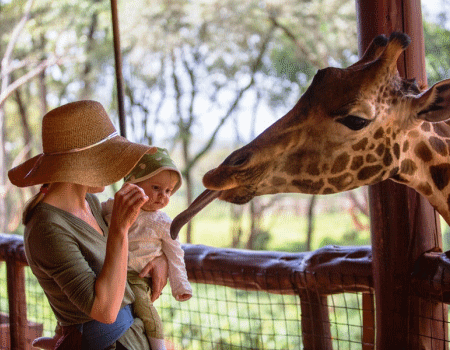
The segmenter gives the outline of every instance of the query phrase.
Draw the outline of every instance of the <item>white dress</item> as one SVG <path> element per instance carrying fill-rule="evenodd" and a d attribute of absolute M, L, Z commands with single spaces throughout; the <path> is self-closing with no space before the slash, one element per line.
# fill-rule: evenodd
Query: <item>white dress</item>
<path fill-rule="evenodd" d="M 129 230 L 129 239 L 128 269 L 138 273 L 153 259 L 164 253 L 168 260 L 168 267 L 169 281 L 173 295 L 177 300 L 181 301 L 189 299 L 180 299 L 181 295 L 186 294 L 192 297 L 192 289 L 188 279 L 184 259 L 184 252 L 178 240 L 173 240 L 170 236 L 170 230 L 171 218 L 165 213 L 161 211 L 155 211 L 153 212 L 141 210 L 136 220 Z M 102 214 L 109 226 L 114 200 L 110 199 L 102 204 Z"/>

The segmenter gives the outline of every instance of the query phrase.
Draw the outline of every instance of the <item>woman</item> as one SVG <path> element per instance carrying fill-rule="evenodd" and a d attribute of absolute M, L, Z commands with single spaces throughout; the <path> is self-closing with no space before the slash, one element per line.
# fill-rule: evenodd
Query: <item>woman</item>
<path fill-rule="evenodd" d="M 8 172 L 8 176 L 13 184 L 20 187 L 42 185 L 40 192 L 28 203 L 24 211 L 23 220 L 25 225 L 24 242 L 27 259 L 32 270 L 44 290 L 62 330 L 56 349 L 99 349 L 112 348 L 134 350 L 149 349 L 142 322 L 133 318 L 131 305 L 134 297 L 126 281 L 128 248 L 128 230 L 148 197 L 140 188 L 131 184 L 125 184 L 116 194 L 109 230 L 102 217 L 99 201 L 92 193 L 103 191 L 104 187 L 121 179 L 133 168 L 144 154 L 156 152 L 156 148 L 132 143 L 119 136 L 102 105 L 94 101 L 79 101 L 56 108 L 45 115 L 42 122 L 42 135 L 43 153 L 26 161 Z M 156 262 L 149 263 L 139 275 L 144 276 L 151 272 L 154 291 L 151 299 L 157 299 L 167 281 L 167 260 L 163 257 Z"/>

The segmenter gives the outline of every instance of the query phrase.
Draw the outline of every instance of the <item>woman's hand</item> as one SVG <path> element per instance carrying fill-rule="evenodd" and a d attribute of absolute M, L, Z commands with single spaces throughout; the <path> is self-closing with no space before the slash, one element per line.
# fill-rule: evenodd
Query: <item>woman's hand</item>
<path fill-rule="evenodd" d="M 139 213 L 141 208 L 148 200 L 148 198 L 144 191 L 139 187 L 133 184 L 125 183 L 119 191 L 115 193 L 113 209 L 112 211 L 110 227 L 114 227 L 120 231 L 127 233 L 129 228 L 135 221 Z"/>
<path fill-rule="evenodd" d="M 90 316 L 99 321 L 105 323 L 113 323 L 116 319 L 118 313 L 123 299 L 126 283 L 128 250 L 128 229 L 133 224 L 137 217 L 143 204 L 147 202 L 148 198 L 142 189 L 135 185 L 131 184 L 125 183 L 115 196 L 107 242 L 105 259 L 102 269 L 95 282 L 95 297 Z"/>
<path fill-rule="evenodd" d="M 141 277 L 152 277 L 152 288 L 151 301 L 153 302 L 157 300 L 161 294 L 163 289 L 167 283 L 168 275 L 168 265 L 167 258 L 164 254 L 155 258 L 146 265 L 142 270 L 139 275 Z"/>

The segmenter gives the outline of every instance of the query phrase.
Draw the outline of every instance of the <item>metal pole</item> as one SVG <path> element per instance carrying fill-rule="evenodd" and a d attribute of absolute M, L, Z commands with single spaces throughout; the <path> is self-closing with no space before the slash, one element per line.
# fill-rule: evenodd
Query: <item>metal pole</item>
<path fill-rule="evenodd" d="M 126 137 L 126 124 L 125 120 L 124 97 L 123 81 L 122 68 L 122 58 L 120 44 L 120 37 L 117 4 L 117 0 L 111 0 L 111 8 L 112 20 L 113 32 L 114 52 L 115 60 L 116 82 L 117 86 L 118 108 L 119 122 L 120 130 L 120 134 L 124 137 Z"/>

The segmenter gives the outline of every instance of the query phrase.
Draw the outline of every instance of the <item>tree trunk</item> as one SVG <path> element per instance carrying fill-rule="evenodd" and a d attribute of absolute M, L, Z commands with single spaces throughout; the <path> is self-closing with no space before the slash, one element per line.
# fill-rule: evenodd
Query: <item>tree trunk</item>
<path fill-rule="evenodd" d="M 231 244 L 232 248 L 239 248 L 239 247 L 241 243 L 243 230 L 242 228 L 243 206 L 239 206 L 232 204 L 230 204 L 231 220 L 232 224 L 231 225 L 231 236 L 232 242 Z"/>
<path fill-rule="evenodd" d="M 310 198 L 308 208 L 308 221 L 307 234 L 306 249 L 307 251 L 311 251 L 311 247 L 312 237 L 314 229 L 314 209 L 316 202 L 317 196 L 313 194 Z"/>

